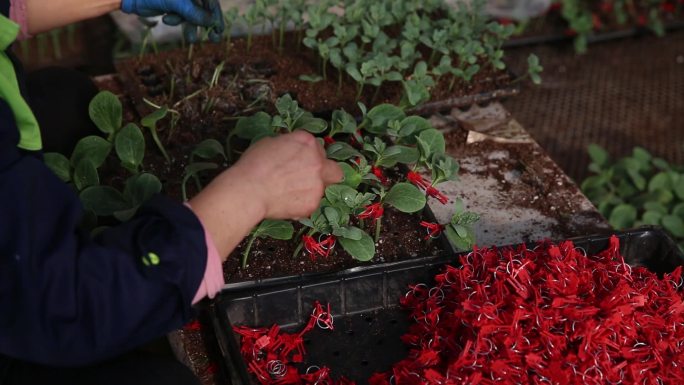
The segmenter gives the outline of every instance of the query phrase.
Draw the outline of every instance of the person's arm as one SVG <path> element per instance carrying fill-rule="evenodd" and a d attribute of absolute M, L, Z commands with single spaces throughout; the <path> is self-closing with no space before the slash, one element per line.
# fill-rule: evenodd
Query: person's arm
<path fill-rule="evenodd" d="M 23 1 L 26 13 L 26 21 L 29 35 L 33 35 L 44 32 L 73 23 L 103 15 L 121 8 L 121 0 L 12 0 L 12 7 L 20 7 Z"/>
<path fill-rule="evenodd" d="M 220 175 L 205 188 L 202 192 L 190 201 L 191 206 L 211 235 L 221 256 L 225 258 L 249 232 L 255 226 L 264 218 L 275 219 L 289 219 L 306 217 L 317 208 L 326 185 L 340 181 L 343 175 L 341 170 L 335 162 L 326 159 L 322 147 L 311 134 L 300 131 L 276 138 L 266 138 L 261 140 L 246 151 L 235 166 Z"/>
<path fill-rule="evenodd" d="M 120 9 L 124 12 L 146 17 L 164 15 L 163 21 L 168 24 L 173 25 L 185 24 L 184 33 L 187 40 L 192 43 L 197 39 L 197 26 L 210 28 L 209 38 L 215 42 L 219 41 L 224 31 L 224 23 L 222 11 L 218 0 L 208 0 L 200 5 L 191 0 L 11 0 L 15 22 L 23 26 L 24 36 L 33 35 L 76 22 L 95 17 Z"/>
<path fill-rule="evenodd" d="M 189 320 L 192 314 L 191 305 L 204 275 L 207 261 L 206 230 L 210 233 L 220 254 L 224 258 L 262 217 L 289 218 L 306 216 L 316 208 L 326 183 L 339 181 L 343 174 L 334 163 L 325 159 L 322 149 L 310 134 L 298 133 L 261 141 L 245 153 L 237 165 L 222 174 L 190 202 L 193 210 L 159 195 L 147 203 L 131 221 L 106 229 L 94 238 L 79 228 L 83 213 L 81 204 L 71 188 L 62 182 L 37 158 L 16 150 L 17 135 L 6 125 L 0 124 L 0 201 L 3 206 L 0 218 L 0 354 L 49 365 L 66 366 L 84 365 L 114 356 L 176 328 Z"/>

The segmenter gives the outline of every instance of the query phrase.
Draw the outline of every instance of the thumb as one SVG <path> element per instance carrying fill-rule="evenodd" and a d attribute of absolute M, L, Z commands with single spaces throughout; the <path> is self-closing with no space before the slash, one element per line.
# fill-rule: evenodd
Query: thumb
<path fill-rule="evenodd" d="M 324 163 L 323 168 L 321 172 L 321 176 L 325 185 L 329 185 L 338 183 L 343 180 L 344 174 L 340 166 L 335 161 L 329 160 L 325 160 Z"/>

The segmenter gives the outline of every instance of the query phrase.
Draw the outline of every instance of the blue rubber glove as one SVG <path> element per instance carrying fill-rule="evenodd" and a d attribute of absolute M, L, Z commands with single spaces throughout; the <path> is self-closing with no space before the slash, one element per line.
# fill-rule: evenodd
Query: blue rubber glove
<path fill-rule="evenodd" d="M 144 17 L 148 17 L 164 15 L 162 21 L 166 24 L 175 26 L 183 23 L 183 31 L 186 42 L 193 43 L 197 41 L 197 35 L 198 27 L 204 27 L 208 29 L 208 36 L 211 41 L 216 42 L 220 41 L 224 32 L 224 22 L 219 0 L 122 0 L 121 5 L 121 10 L 126 13 L 132 13 Z"/>

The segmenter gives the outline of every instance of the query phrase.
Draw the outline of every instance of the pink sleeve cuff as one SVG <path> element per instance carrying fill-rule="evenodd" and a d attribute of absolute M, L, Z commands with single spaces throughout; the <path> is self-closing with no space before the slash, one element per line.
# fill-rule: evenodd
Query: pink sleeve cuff
<path fill-rule="evenodd" d="M 24 40 L 32 37 L 28 32 L 28 22 L 27 15 L 26 4 L 24 0 L 10 0 L 10 19 L 16 23 L 20 26 L 20 31 L 18 37 L 19 40 Z"/>
<path fill-rule="evenodd" d="M 195 304 L 205 297 L 213 298 L 222 289 L 225 284 L 221 259 L 211 236 L 209 232 L 204 229 L 205 239 L 207 250 L 207 261 L 204 276 L 192 302 L 193 306 Z M 185 204 L 188 208 L 193 209 L 187 202 Z"/>

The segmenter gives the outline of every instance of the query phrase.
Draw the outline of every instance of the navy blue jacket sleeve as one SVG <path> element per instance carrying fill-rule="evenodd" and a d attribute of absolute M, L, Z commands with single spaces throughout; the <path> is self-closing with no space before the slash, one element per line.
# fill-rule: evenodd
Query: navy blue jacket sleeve
<path fill-rule="evenodd" d="M 161 196 L 155 197 L 129 222 L 106 230 L 94 238 L 80 228 L 83 210 L 76 193 L 52 174 L 39 157 L 16 149 L 17 135 L 6 104 L 0 99 L 0 236 L 0 353 L 12 357 L 55 366 L 78 366 L 108 358 L 130 349 L 179 327 L 192 316 L 191 302 L 203 277 L 206 264 L 206 247 L 203 228 L 194 214 L 186 207 Z M 153 252 L 159 259 L 158 264 L 143 262 L 143 257 Z"/>

